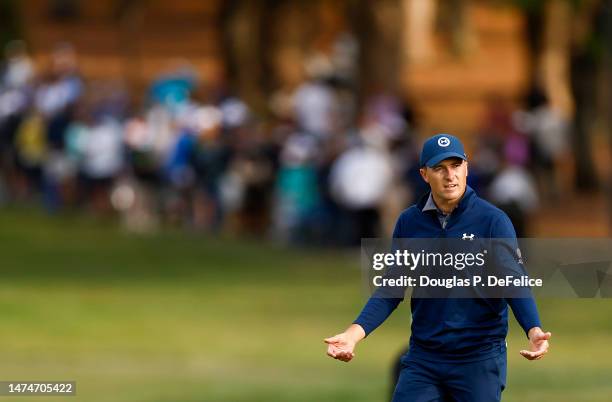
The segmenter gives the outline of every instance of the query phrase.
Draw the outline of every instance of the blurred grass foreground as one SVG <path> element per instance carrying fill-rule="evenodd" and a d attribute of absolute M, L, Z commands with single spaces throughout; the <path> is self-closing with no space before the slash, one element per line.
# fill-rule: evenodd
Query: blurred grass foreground
<path fill-rule="evenodd" d="M 4 327 L 0 334 L 0 380 L 77 380 L 77 397 L 53 397 L 53 401 L 304 401 L 384 401 L 388 398 L 391 364 L 409 337 L 409 305 L 404 305 L 357 350 L 357 359 L 347 365 L 325 357 L 322 339 L 339 331 L 353 319 L 363 303 L 357 254 L 352 251 L 291 250 L 253 241 L 222 239 L 169 231 L 147 236 L 122 233 L 116 226 L 81 217 L 51 217 L 25 210 L 3 210 L 0 219 L 1 268 L 0 309 Z M 513 319 L 509 339 L 509 376 L 504 401 L 610 401 L 612 390 L 610 375 L 612 368 L 612 304 L 607 300 L 539 300 L 544 326 L 553 332 L 551 352 L 543 361 L 527 362 L 517 352 L 527 343 Z M 42 398 L 19 397 L 19 401 L 38 401 Z"/>

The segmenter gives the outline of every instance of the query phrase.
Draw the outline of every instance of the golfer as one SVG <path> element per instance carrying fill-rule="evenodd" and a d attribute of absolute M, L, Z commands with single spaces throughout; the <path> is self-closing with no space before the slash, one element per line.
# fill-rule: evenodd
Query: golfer
<path fill-rule="evenodd" d="M 539 360 L 547 353 L 551 332 L 543 332 L 534 298 L 530 296 L 525 298 L 493 299 L 441 299 L 411 298 L 412 321 L 409 351 L 401 358 L 401 371 L 393 397 L 393 402 L 444 401 L 499 401 L 506 382 L 506 338 L 508 330 L 508 304 L 529 339 L 529 349 L 519 351 L 528 360 Z M 403 212 L 397 220 L 393 238 L 461 238 L 466 235 L 470 237 L 516 239 L 515 231 L 509 219 L 503 212 L 481 198 L 467 185 L 468 163 L 462 142 L 452 135 L 440 134 L 430 138 L 424 143 L 420 158 L 420 174 L 431 190 L 420 201 Z M 356 344 L 382 324 L 403 299 L 371 297 L 356 320 L 342 333 L 326 339 L 328 356 L 346 362 L 353 359 Z"/>

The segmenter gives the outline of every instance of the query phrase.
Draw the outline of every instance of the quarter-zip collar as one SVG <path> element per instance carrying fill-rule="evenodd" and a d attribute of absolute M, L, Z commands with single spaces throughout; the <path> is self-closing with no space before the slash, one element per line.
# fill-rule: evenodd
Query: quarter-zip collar
<path fill-rule="evenodd" d="M 475 194 L 474 190 L 470 186 L 466 186 L 466 190 L 462 198 L 456 208 L 449 215 L 455 216 L 461 214 L 469 206 L 473 199 Z M 430 211 L 435 210 L 437 213 L 439 210 L 433 201 L 433 197 L 430 191 L 422 196 L 417 203 L 418 209 L 422 213 L 424 214 Z M 431 199 L 431 202 L 428 201 Z"/>

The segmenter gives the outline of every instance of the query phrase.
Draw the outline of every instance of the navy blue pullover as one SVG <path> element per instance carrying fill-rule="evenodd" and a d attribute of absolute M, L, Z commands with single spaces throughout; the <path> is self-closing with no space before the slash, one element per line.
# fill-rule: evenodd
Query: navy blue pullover
<path fill-rule="evenodd" d="M 445 362 L 460 361 L 464 362 L 484 360 L 506 352 L 505 340 L 508 330 L 508 304 L 510 305 L 518 322 L 526 333 L 532 328 L 541 326 L 534 298 L 488 299 L 483 298 L 461 299 L 454 298 L 438 299 L 421 299 L 412 297 L 411 302 L 412 320 L 409 355 L 427 360 Z M 452 212 L 444 229 L 440 223 L 435 211 L 422 211 L 428 196 L 423 197 L 420 201 L 403 212 L 398 219 L 392 238 L 461 238 L 464 233 L 474 234 L 478 238 L 504 238 L 516 242 L 516 235 L 511 222 L 505 213 L 481 198 L 468 186 L 464 195 L 458 206 Z M 368 335 L 386 320 L 404 298 L 381 298 L 374 295 L 369 300 L 354 323 L 360 325 Z M 519 246 L 514 244 L 503 257 L 516 263 L 516 256 L 511 253 Z"/>

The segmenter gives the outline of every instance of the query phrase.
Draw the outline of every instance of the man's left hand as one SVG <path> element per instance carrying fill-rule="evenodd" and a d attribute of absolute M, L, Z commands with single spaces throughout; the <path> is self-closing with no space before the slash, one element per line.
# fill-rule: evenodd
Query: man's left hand
<path fill-rule="evenodd" d="M 548 341 L 552 336 L 551 332 L 544 332 L 540 327 L 534 327 L 529 330 L 528 336 L 529 338 L 530 350 L 521 350 L 520 353 L 522 356 L 529 360 L 538 360 L 544 357 L 544 356 L 548 351 L 549 347 L 549 343 Z"/>

